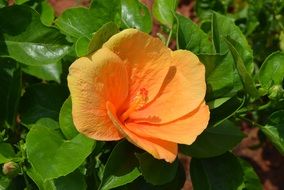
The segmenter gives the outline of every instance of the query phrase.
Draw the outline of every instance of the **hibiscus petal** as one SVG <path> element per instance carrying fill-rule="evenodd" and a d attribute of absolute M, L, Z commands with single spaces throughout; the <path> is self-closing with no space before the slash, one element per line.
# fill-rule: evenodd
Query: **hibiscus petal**
<path fill-rule="evenodd" d="M 68 83 L 71 95 L 73 108 L 72 111 L 74 123 L 78 131 L 89 137 L 99 140 L 120 140 L 123 136 L 114 126 L 107 114 L 106 106 L 106 101 L 111 101 L 116 108 L 121 106 L 127 97 L 128 95 L 128 75 L 124 64 L 118 56 L 106 48 L 102 48 L 92 55 L 92 61 L 85 57 L 80 58 L 73 63 L 69 68 Z"/>
<path fill-rule="evenodd" d="M 129 75 L 129 82 L 130 84 L 129 89 L 129 102 L 136 96 L 140 89 L 146 89 L 148 92 L 148 100 L 151 101 L 157 94 L 159 90 L 168 71 L 170 64 L 170 51 L 160 40 L 138 30 L 134 29 L 127 29 L 111 37 L 103 46 L 106 47 L 117 54 L 126 64 Z"/>
<path fill-rule="evenodd" d="M 209 115 L 210 115 L 208 106 L 203 102 L 197 109 L 181 118 L 174 121 L 166 124 L 156 125 L 147 124 L 135 123 L 130 122 L 125 124 L 129 129 L 131 131 L 137 134 L 141 134 L 143 136 L 151 138 L 153 137 L 168 141 L 177 143 L 190 145 L 196 140 L 197 136 L 203 132 L 207 125 L 209 120 Z"/>
<path fill-rule="evenodd" d="M 173 65 L 170 69 L 159 94 L 152 102 L 142 109 L 138 111 L 132 113 L 129 118 L 137 122 L 158 123 L 160 124 L 169 122 L 179 118 L 189 113 L 198 107 L 203 100 L 206 92 L 205 73 L 205 68 L 203 64 L 199 60 L 197 56 L 192 53 L 188 51 L 182 50 L 179 50 L 172 52 L 172 61 Z"/>
<path fill-rule="evenodd" d="M 144 134 L 135 133 L 130 130 L 129 127 L 123 125 L 119 120 L 116 115 L 116 110 L 112 104 L 111 102 L 107 102 L 106 106 L 108 110 L 108 114 L 114 124 L 120 132 L 124 134 L 128 141 L 129 141 L 135 145 L 148 152 L 154 157 L 158 159 L 163 159 L 166 161 L 171 163 L 176 159 L 178 148 L 177 144 L 172 142 L 167 141 L 155 138 L 151 138 L 142 136 Z"/>

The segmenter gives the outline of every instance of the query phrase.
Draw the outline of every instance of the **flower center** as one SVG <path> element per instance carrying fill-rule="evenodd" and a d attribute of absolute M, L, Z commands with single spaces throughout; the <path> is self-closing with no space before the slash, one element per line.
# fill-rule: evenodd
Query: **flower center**
<path fill-rule="evenodd" d="M 126 120 L 132 112 L 136 111 L 140 109 L 147 103 L 148 99 L 148 92 L 145 88 L 141 88 L 137 94 L 133 99 L 133 100 L 130 104 L 129 108 L 122 114 L 120 118 L 122 122 Z"/>

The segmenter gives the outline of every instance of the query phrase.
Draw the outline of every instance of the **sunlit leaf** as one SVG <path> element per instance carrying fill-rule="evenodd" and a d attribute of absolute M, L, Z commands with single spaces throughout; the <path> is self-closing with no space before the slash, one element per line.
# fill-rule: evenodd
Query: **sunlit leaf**
<path fill-rule="evenodd" d="M 59 120 L 60 128 L 66 139 L 71 139 L 75 137 L 78 133 L 78 132 L 75 127 L 73 122 L 72 113 L 72 104 L 71 99 L 72 98 L 68 97 L 62 106 L 60 112 L 59 116 Z"/>
<path fill-rule="evenodd" d="M 189 19 L 185 17 L 178 14 L 176 14 L 176 16 L 178 24 L 178 30 L 177 35 L 179 46 L 179 48 L 184 49 L 186 49 L 198 54 L 203 53 L 211 53 L 213 49 L 212 43 L 210 42 L 209 37 L 206 33 L 201 30 L 195 23 Z"/>
<path fill-rule="evenodd" d="M 148 9 L 145 5 L 141 3 L 137 0 L 121 0 L 122 13 L 121 18 L 123 22 L 126 26 L 128 28 L 136 28 L 142 31 L 149 33 L 152 29 L 152 19 Z"/>
<path fill-rule="evenodd" d="M 99 189 L 102 190 L 106 190 L 124 185 L 129 183 L 133 181 L 141 175 L 140 171 L 138 169 L 138 162 L 137 158 L 136 158 L 133 150 L 133 146 L 126 141 L 122 141 L 117 144 L 109 157 L 104 170 L 103 175 L 102 181 Z"/>
<path fill-rule="evenodd" d="M 59 33 L 56 29 L 46 26 L 41 23 L 39 14 L 32 9 L 26 6 L 9 6 L 11 7 L 6 7 L 0 10 L 0 56 L 7 56 L 12 58 L 24 64 L 37 66 L 47 64 L 53 63 L 57 63 L 62 57 L 68 53 L 69 49 L 69 45 L 65 39 L 65 36 Z"/>
<path fill-rule="evenodd" d="M 153 11 L 153 16 L 161 23 L 171 28 L 174 22 L 174 15 L 177 5 L 177 0 L 155 0 L 153 4 L 152 13 Z"/>
<path fill-rule="evenodd" d="M 92 152 L 93 146 L 95 141 L 89 139 L 83 135 L 79 134 L 71 140 L 65 140 L 62 135 L 58 131 L 58 123 L 52 120 L 47 118 L 48 119 L 42 119 L 33 125 L 27 136 L 26 143 L 27 151 L 27 155 L 28 159 L 32 166 L 41 177 L 45 180 L 57 178 L 61 176 L 64 176 L 72 172 L 81 165 L 88 155 Z"/>

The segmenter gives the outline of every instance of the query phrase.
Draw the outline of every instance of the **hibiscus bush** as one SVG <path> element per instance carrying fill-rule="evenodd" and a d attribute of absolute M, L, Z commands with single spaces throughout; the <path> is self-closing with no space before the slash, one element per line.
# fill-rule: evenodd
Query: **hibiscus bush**
<path fill-rule="evenodd" d="M 102 190 L 115 189 L 179 190 L 183 188 L 186 180 L 190 178 L 195 190 L 258 190 L 263 188 L 258 176 L 249 162 L 235 155 L 234 148 L 246 137 L 242 130 L 243 125 L 259 129 L 260 140 L 269 142 L 284 156 L 284 92 L 283 88 L 284 68 L 284 0 L 195 0 L 193 11 L 186 15 L 179 12 L 177 0 L 158 0 L 150 1 L 128 0 L 92 0 L 87 7 L 68 8 L 61 14 L 56 14 L 48 0 L 18 0 L 12 1 L 0 0 L 0 190 L 9 189 L 71 190 L 96 189 Z M 184 158 L 190 159 L 190 168 L 183 162 Z"/>

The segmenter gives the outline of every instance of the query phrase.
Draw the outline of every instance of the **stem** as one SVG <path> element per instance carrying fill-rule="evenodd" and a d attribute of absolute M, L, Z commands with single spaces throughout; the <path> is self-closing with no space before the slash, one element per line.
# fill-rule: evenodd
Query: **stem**
<path fill-rule="evenodd" d="M 171 29 L 167 40 L 166 45 L 168 47 L 172 36 L 173 30 Z"/>
<path fill-rule="evenodd" d="M 267 109 L 269 106 L 270 108 L 271 102 L 267 102 L 269 103 L 262 105 L 258 107 L 247 108 L 241 109 L 238 111 L 237 110 L 237 114 L 248 113 L 246 112 L 255 111 L 259 111 Z"/>
<path fill-rule="evenodd" d="M 259 127 L 257 128 L 262 128 L 263 126 L 257 123 L 256 122 L 249 119 L 245 117 L 238 115 L 236 117 L 242 120 L 246 121 L 250 123 L 254 126 Z"/>

